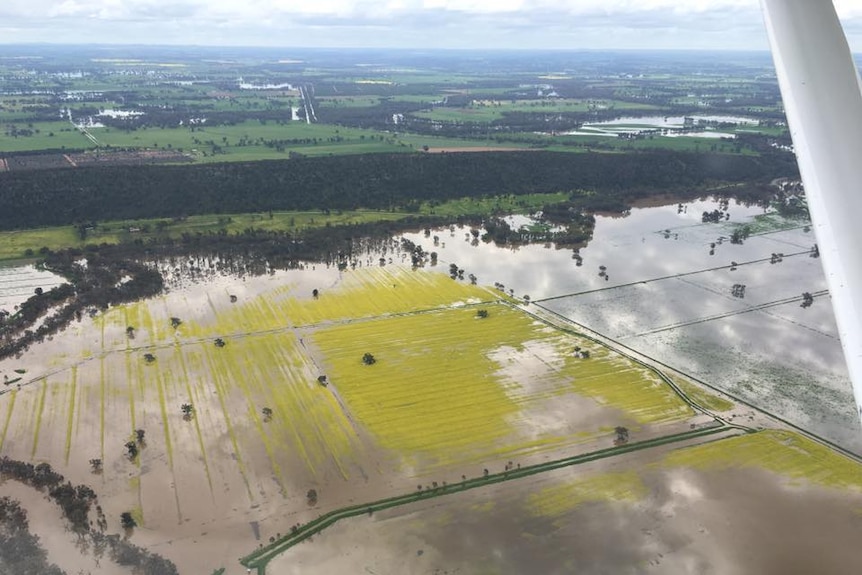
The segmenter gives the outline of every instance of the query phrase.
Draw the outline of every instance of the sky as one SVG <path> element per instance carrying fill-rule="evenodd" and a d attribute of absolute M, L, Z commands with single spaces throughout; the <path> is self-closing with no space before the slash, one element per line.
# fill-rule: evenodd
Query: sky
<path fill-rule="evenodd" d="M 764 25 L 757 0 L 0 0 L 0 44 L 28 43 L 115 44 L 393 48 L 596 49 L 705 49 L 768 50 Z M 853 52 L 862 51 L 862 0 L 835 0 Z"/>

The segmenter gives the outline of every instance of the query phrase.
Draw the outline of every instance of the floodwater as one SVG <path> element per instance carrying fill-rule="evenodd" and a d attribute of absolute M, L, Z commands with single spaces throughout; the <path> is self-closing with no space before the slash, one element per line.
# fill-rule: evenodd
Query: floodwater
<path fill-rule="evenodd" d="M 617 126 L 621 125 L 630 126 L 634 125 L 641 126 L 647 126 L 655 128 L 684 128 L 685 116 L 649 116 L 647 117 L 625 117 L 607 121 L 595 123 L 589 125 L 602 126 Z M 735 116 L 700 115 L 690 116 L 696 121 L 756 125 L 758 121 L 750 118 Z"/>
<path fill-rule="evenodd" d="M 632 134 L 650 130 L 681 130 L 686 127 L 684 116 L 647 116 L 645 117 L 625 117 L 607 121 L 584 124 L 581 129 L 563 133 L 569 135 L 616 136 L 620 134 Z M 758 121 L 750 118 L 734 116 L 697 115 L 691 116 L 697 125 L 701 122 L 709 122 L 726 123 L 747 126 L 757 125 Z M 686 136 L 693 137 L 722 138 L 734 138 L 735 134 L 715 131 L 707 128 L 696 131 L 682 132 L 673 131 L 661 134 L 670 137 Z"/>
<path fill-rule="evenodd" d="M 783 226 L 753 224 L 754 234 L 739 245 L 728 241 L 736 224 L 753 222 L 765 209 L 731 202 L 721 223 L 702 223 L 702 213 L 720 208 L 718 200 L 706 199 L 681 205 L 635 208 L 626 216 L 598 216 L 592 240 L 579 250 L 539 244 L 501 247 L 474 239 L 468 226 L 403 234 L 407 238 L 440 257 L 436 268 L 443 273 L 454 263 L 485 285 L 502 284 L 517 297 L 529 296 L 536 303 L 683 372 L 714 385 L 843 446 L 862 453 L 862 437 L 854 412 L 849 380 L 820 260 L 808 254 L 816 240 L 805 224 L 772 219 Z M 55 277 L 30 267 L 0 268 L 0 309 L 21 303 L 38 285 L 45 288 L 60 282 Z M 321 265 L 277 273 L 301 282 L 322 283 L 336 271 Z M 228 289 L 242 296 L 243 282 L 222 278 Z M 815 295 L 811 307 L 802 308 L 802 291 Z M 514 226 L 529 225 L 529 217 L 509 218 Z M 744 286 L 744 293 L 734 296 L 734 286 Z M 378 261 L 372 254 L 365 263 Z M 783 254 L 773 263 L 773 254 Z"/>
<path fill-rule="evenodd" d="M 434 230 L 429 239 L 419 232 L 406 236 L 429 251 L 437 251 L 441 268 L 455 263 L 487 286 L 499 282 L 519 297 L 527 295 L 542 306 L 699 379 L 719 387 L 789 421 L 852 450 L 862 453 L 862 435 L 854 412 L 851 389 L 820 259 L 809 257 L 816 240 L 805 224 L 773 219 L 790 229 L 752 224 L 756 233 L 738 245 L 728 241 L 736 224 L 752 222 L 765 209 L 731 202 L 727 210 L 731 218 L 720 223 L 702 223 L 702 214 L 719 208 L 716 200 L 703 200 L 685 204 L 633 209 L 627 217 L 598 217 L 592 241 L 578 251 L 581 265 L 573 258 L 574 250 L 538 245 L 502 248 L 472 240 L 468 229 Z M 811 307 L 801 307 L 803 291 L 815 295 Z M 733 296 L 734 285 L 745 286 L 743 297 Z M 433 235 L 439 236 L 439 245 L 433 246 Z M 774 254 L 784 255 L 772 264 Z"/>
<path fill-rule="evenodd" d="M 792 486 L 782 477 L 755 468 L 711 470 L 657 469 L 651 465 L 656 452 L 651 450 L 606 461 L 545 473 L 469 492 L 428 500 L 374 514 L 343 520 L 314 537 L 314 543 L 294 546 L 271 562 L 267 572 L 302 575 L 345 572 L 418 574 L 485 573 L 514 574 L 528 573 L 713 574 L 782 573 L 853 573 L 859 570 L 860 558 L 854 542 L 862 532 L 855 509 L 862 500 L 858 493 L 832 490 L 814 485 Z M 530 499 L 541 492 L 600 471 L 636 470 L 644 484 L 644 493 L 635 500 L 593 501 L 545 515 L 537 512 Z"/>
<path fill-rule="evenodd" d="M 33 295 L 37 288 L 47 290 L 64 283 L 63 278 L 50 272 L 37 269 L 34 265 L 16 266 L 0 266 L 0 309 L 13 313 L 17 307 Z"/>

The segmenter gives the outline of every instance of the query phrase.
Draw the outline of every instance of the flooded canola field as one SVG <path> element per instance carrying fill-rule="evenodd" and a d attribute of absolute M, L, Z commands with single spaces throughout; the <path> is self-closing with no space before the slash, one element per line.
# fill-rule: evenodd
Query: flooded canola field
<path fill-rule="evenodd" d="M 752 564 L 718 557 L 722 540 L 744 536 L 730 531 L 717 515 L 722 505 L 750 521 L 752 533 L 774 528 L 773 509 L 800 495 L 803 508 L 862 509 L 858 464 L 790 431 L 758 431 L 765 426 L 787 427 L 694 382 L 699 379 L 850 449 L 859 449 L 848 381 L 819 259 L 810 256 L 815 240 L 805 224 L 763 215 L 763 208 L 730 205 L 722 223 L 702 223 L 700 213 L 716 209 L 717 200 L 635 209 L 626 218 L 599 217 L 593 239 L 580 248 L 527 245 L 504 248 L 476 240 L 467 226 L 405 234 L 407 239 L 440 256 L 436 266 L 415 269 L 393 252 L 364 254 L 356 266 L 341 268 L 319 264 L 256 276 L 179 279 L 161 296 L 89 314 L 21 355 L 0 361 L 0 454 L 24 461 L 49 463 L 73 482 L 92 485 L 114 532 L 124 511 L 138 519 L 131 541 L 173 561 L 182 572 L 216 571 L 268 542 L 274 550 L 256 567 L 272 573 L 333 572 L 358 561 L 374 572 L 523 571 L 522 558 L 545 556 L 549 572 L 587 569 L 617 561 L 601 551 L 600 538 L 626 541 L 617 563 L 660 573 L 706 564 L 720 572 L 751 572 Z M 300 546 L 288 540 L 291 529 L 339 509 L 410 493 L 431 495 L 362 517 L 343 519 Z M 591 525 L 590 536 L 576 537 L 581 554 L 575 563 L 553 551 L 579 524 Z M 762 497 L 757 510 L 727 486 L 750 484 Z M 476 279 L 451 279 L 445 272 L 452 264 Z M 740 244 L 728 239 L 745 223 L 751 234 Z M 135 457 L 126 451 L 140 430 L 146 434 Z M 469 539 L 484 549 L 481 562 L 463 546 Z M 763 569 L 779 565 L 781 558 L 764 557 Z M 801 306 L 803 290 L 814 295 L 813 305 Z M 818 525 L 845 520 L 822 513 Z M 808 532 L 781 527 L 791 540 Z M 83 549 L 80 566 L 96 560 Z M 216 268 L 215 259 L 194 265 Z"/>

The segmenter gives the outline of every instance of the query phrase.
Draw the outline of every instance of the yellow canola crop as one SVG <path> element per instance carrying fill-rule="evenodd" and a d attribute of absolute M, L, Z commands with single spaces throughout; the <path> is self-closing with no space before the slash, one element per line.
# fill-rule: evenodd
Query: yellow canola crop
<path fill-rule="evenodd" d="M 304 326 L 332 321 L 398 314 L 468 302 L 489 301 L 497 299 L 498 295 L 483 287 L 470 285 L 453 280 L 443 273 L 429 272 L 394 266 L 344 270 L 336 287 L 321 286 L 318 299 L 313 299 L 310 292 L 298 294 L 293 290 L 275 289 L 248 302 L 242 303 L 221 312 L 215 322 L 201 326 L 201 334 L 216 336 L 233 333 L 243 333 L 294 326 Z"/>
<path fill-rule="evenodd" d="M 793 432 L 774 430 L 768 430 L 751 434 L 734 437 L 674 451 L 660 464 L 664 467 L 691 467 L 703 469 L 718 469 L 740 467 L 755 467 L 765 469 L 792 479 L 796 482 L 806 481 L 825 486 L 843 489 L 850 488 L 862 491 L 862 465 L 822 445 Z"/>
<path fill-rule="evenodd" d="M 317 473 L 326 462 L 335 461 L 343 475 L 347 474 L 346 468 L 356 448 L 356 439 L 348 421 L 332 393 L 318 383 L 315 378 L 316 371 L 302 352 L 292 332 L 269 335 L 228 339 L 224 347 L 219 348 L 207 342 L 186 350 L 187 355 L 203 354 L 203 360 L 218 392 L 224 396 L 225 405 L 238 404 L 244 406 L 231 409 L 231 418 L 238 424 L 252 423 L 257 435 L 263 443 L 276 475 L 283 478 L 282 464 L 286 462 L 285 456 L 299 457 L 312 473 Z M 265 421 L 261 411 L 265 406 L 272 411 L 272 416 Z"/>
<path fill-rule="evenodd" d="M 648 489 L 635 471 L 603 474 L 573 481 L 554 484 L 528 496 L 527 501 L 528 508 L 535 516 L 552 517 L 558 517 L 564 515 L 569 511 L 584 503 L 591 502 L 616 501 L 638 501 L 647 495 Z"/>
<path fill-rule="evenodd" d="M 313 331 L 311 336 L 325 357 L 328 374 L 354 416 L 374 434 L 382 446 L 409 458 L 430 457 L 439 462 L 462 461 L 541 447 L 543 443 L 559 443 L 573 440 L 548 432 L 537 438 L 522 433 L 529 425 L 523 411 L 536 401 L 572 393 L 593 398 L 600 404 L 618 408 L 636 422 L 647 423 L 682 419 L 692 413 L 685 403 L 653 373 L 596 344 L 560 332 L 504 305 L 490 305 L 487 319 L 476 318 L 476 308 L 445 310 L 324 328 Z M 552 355 L 537 362 L 542 373 L 528 372 L 520 379 L 507 376 L 501 365 L 500 350 L 508 350 L 511 356 L 535 363 L 524 350 L 544 347 L 550 346 Z M 590 359 L 574 358 L 571 350 L 577 345 L 591 348 Z M 366 366 L 361 358 L 368 352 L 378 361 Z M 603 431 L 595 428 L 583 430 L 593 434 Z"/>

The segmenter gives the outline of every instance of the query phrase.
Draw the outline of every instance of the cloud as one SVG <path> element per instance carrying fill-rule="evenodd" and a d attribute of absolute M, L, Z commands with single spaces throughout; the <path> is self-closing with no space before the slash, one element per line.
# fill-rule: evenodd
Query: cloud
<path fill-rule="evenodd" d="M 765 34 L 757 0 L 512 0 L 314 0 L 310 2 L 283 0 L 5 0 L 0 3 L 0 19 L 6 31 L 0 42 L 94 42 L 253 45 L 408 47 L 420 42 L 428 47 L 527 48 L 766 48 Z M 836 5 L 852 36 L 862 30 L 862 0 L 839 0 Z"/>

